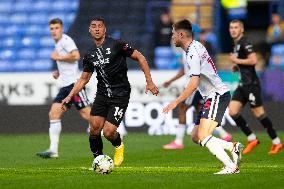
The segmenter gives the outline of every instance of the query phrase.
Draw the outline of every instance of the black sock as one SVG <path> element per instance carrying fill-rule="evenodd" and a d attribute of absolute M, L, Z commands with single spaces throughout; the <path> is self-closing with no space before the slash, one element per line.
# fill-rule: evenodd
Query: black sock
<path fill-rule="evenodd" d="M 121 140 L 120 135 L 117 131 L 117 134 L 114 140 L 109 140 L 112 144 L 115 148 L 116 147 L 120 146 L 122 141 Z"/>
<path fill-rule="evenodd" d="M 94 158 L 98 156 L 98 155 L 102 155 L 103 154 L 102 149 L 103 151 L 103 144 L 102 140 L 101 135 L 96 135 L 98 136 L 92 135 L 91 136 L 90 134 L 89 139 L 90 148 L 93 154 Z"/>
<path fill-rule="evenodd" d="M 275 139 L 277 136 L 275 129 L 274 129 L 271 121 L 265 114 L 257 118 L 261 123 L 266 130 L 271 139 Z"/>
<path fill-rule="evenodd" d="M 232 116 L 232 118 L 236 123 L 237 125 L 242 131 L 246 136 L 248 136 L 253 133 L 249 127 L 248 126 L 248 125 L 245 120 L 241 115 L 235 115 L 237 116 Z"/>

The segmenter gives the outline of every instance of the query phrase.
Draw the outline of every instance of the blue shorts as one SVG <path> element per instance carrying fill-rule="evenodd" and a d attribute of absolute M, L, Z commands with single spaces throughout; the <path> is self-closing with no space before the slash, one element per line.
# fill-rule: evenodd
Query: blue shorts
<path fill-rule="evenodd" d="M 69 109 L 71 108 L 72 104 L 74 104 L 77 110 L 83 109 L 84 108 L 91 105 L 88 99 L 86 94 L 85 89 L 82 89 L 79 93 L 74 96 L 73 97 L 69 103 L 65 106 Z M 65 99 L 69 94 L 73 88 L 74 84 L 71 84 L 71 85 L 64 87 L 60 88 L 60 89 L 57 95 L 53 101 L 55 103 L 61 103 L 63 99 Z"/>
<path fill-rule="evenodd" d="M 200 119 L 203 118 L 213 120 L 217 122 L 218 122 L 218 126 L 220 126 L 225 112 L 229 104 L 231 97 L 230 92 L 227 92 L 222 95 L 215 93 L 214 97 L 207 99 L 204 103 L 198 115 L 196 120 L 195 125 L 199 125 L 200 123 Z"/>

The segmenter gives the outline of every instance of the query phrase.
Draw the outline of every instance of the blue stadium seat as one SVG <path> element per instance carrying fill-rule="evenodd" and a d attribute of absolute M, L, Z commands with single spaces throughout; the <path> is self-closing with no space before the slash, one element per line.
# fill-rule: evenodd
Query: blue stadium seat
<path fill-rule="evenodd" d="M 15 59 L 16 58 L 16 54 L 15 50 L 11 49 L 3 49 L 5 50 L 1 50 L 0 53 L 0 60 L 3 61 L 1 60 L 7 61 L 11 61 Z"/>
<path fill-rule="evenodd" d="M 50 34 L 48 25 L 46 24 L 42 25 L 36 24 L 32 24 L 34 25 L 29 25 L 25 27 L 26 36 L 27 35 L 36 35 L 40 36 L 44 35 L 48 35 Z"/>
<path fill-rule="evenodd" d="M 11 63 L 8 61 L 6 61 L 0 60 L 0 72 L 3 72 L 12 71 Z"/>
<path fill-rule="evenodd" d="M 15 61 L 12 66 L 13 70 L 13 71 L 22 72 L 31 71 L 32 69 L 32 65 L 30 60 L 17 60 L 19 61 Z"/>
<path fill-rule="evenodd" d="M 0 14 L 0 25 L 5 26 L 9 24 L 10 24 L 10 18 L 8 14 L 2 14 L 4 13 Z"/>
<path fill-rule="evenodd" d="M 31 1 L 32 2 L 34 1 L 30 0 L 26 0 L 24 1 L 16 1 L 16 2 L 13 6 L 14 12 L 30 12 L 32 5 Z"/>
<path fill-rule="evenodd" d="M 277 45 L 273 45 L 271 49 L 271 55 L 270 60 L 269 67 L 273 69 L 284 69 L 284 44 L 275 44 Z"/>
<path fill-rule="evenodd" d="M 155 61 L 154 59 L 155 64 L 158 69 L 174 69 L 178 67 L 179 66 L 175 61 L 175 56 L 171 47 L 156 47 L 155 50 Z"/>
<path fill-rule="evenodd" d="M 70 2 L 69 5 L 69 9 L 74 12 L 78 9 L 79 5 L 79 1 L 78 0 L 74 0 Z"/>
<path fill-rule="evenodd" d="M 53 11 L 60 11 L 62 12 L 70 10 L 65 7 L 71 6 L 70 5 L 68 1 L 64 1 L 60 0 L 58 1 L 53 1 L 52 5 L 51 6 Z"/>
<path fill-rule="evenodd" d="M 9 13 L 12 9 L 13 6 L 11 1 L 1 1 L 0 4 L 0 12 L 3 13 Z"/>
<path fill-rule="evenodd" d="M 53 64 L 51 60 L 43 59 L 38 59 L 40 60 L 36 60 L 32 62 L 32 67 L 34 71 L 42 71 L 51 70 L 53 65 L 51 64 Z"/>
<path fill-rule="evenodd" d="M 38 48 L 40 45 L 39 38 L 36 36 L 29 36 L 22 38 L 21 42 L 22 46 L 22 47 L 27 48 Z"/>
<path fill-rule="evenodd" d="M 27 26 L 26 27 L 26 34 L 29 35 L 41 35 L 43 30 L 42 27 L 37 26 L 39 25 L 29 25 Z"/>
<path fill-rule="evenodd" d="M 74 13 L 71 13 L 67 14 L 65 18 L 65 22 L 70 23 L 72 23 L 74 20 L 76 16 L 76 14 Z"/>
<path fill-rule="evenodd" d="M 43 36 L 45 37 L 41 37 L 39 42 L 42 47 L 53 47 L 54 49 L 54 40 L 49 36 Z"/>
<path fill-rule="evenodd" d="M 31 14 L 29 17 L 29 23 L 32 24 L 40 24 L 44 25 L 44 24 L 48 25 L 49 21 L 48 15 L 43 13 L 34 13 L 36 14 Z"/>
<path fill-rule="evenodd" d="M 22 49 L 17 52 L 17 58 L 18 60 L 29 59 L 35 59 L 37 54 L 36 51 L 36 49 L 32 48 L 25 48 L 27 49 Z"/>
<path fill-rule="evenodd" d="M 50 57 L 50 56 L 54 48 L 41 48 L 43 49 L 39 49 L 37 53 L 37 57 L 41 59 L 48 59 L 49 61 Z"/>
<path fill-rule="evenodd" d="M 49 71 L 52 66 L 50 59 L 50 55 L 54 48 L 54 42 L 50 36 L 49 26 L 48 23 L 51 18 L 58 17 L 62 19 L 64 23 L 64 30 L 67 31 L 70 25 L 74 20 L 79 6 L 79 0 L 0 0 L 0 71 Z"/>
<path fill-rule="evenodd" d="M 21 45 L 21 38 L 17 37 L 7 37 L 3 39 L 3 43 L 2 44 L 4 48 L 12 48 L 16 49 L 20 47 Z"/>
<path fill-rule="evenodd" d="M 26 31 L 26 25 L 14 24 L 15 25 L 10 25 L 6 27 L 4 33 L 2 34 L 5 34 L 7 36 L 19 36 L 17 37 L 25 35 Z"/>
<path fill-rule="evenodd" d="M 23 24 L 28 23 L 28 14 L 22 13 L 14 13 L 16 14 L 12 14 L 10 17 L 10 22 L 13 24 Z"/>
<path fill-rule="evenodd" d="M 277 45 L 273 45 L 271 49 L 271 53 L 274 54 L 284 55 L 284 44 L 275 44 Z"/>
<path fill-rule="evenodd" d="M 52 10 L 52 6 L 51 8 L 50 3 L 49 1 L 45 1 L 39 0 L 40 1 L 35 1 L 37 2 L 33 3 L 33 6 L 31 7 L 33 11 L 38 12 L 46 12 Z"/>

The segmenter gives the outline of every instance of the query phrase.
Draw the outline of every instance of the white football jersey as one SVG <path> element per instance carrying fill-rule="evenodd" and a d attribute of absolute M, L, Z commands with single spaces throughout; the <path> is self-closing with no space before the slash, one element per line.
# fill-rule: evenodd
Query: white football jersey
<path fill-rule="evenodd" d="M 203 97 L 204 98 L 209 98 L 213 96 L 216 92 L 221 95 L 229 91 L 229 89 L 227 85 L 223 83 L 220 77 L 218 76 L 216 68 L 213 62 L 206 49 L 200 42 L 193 40 L 192 42 L 187 49 L 186 54 L 186 64 L 188 71 L 184 72 L 186 73 L 188 78 L 192 77 L 193 76 L 199 76 L 200 78 L 198 89 Z"/>
<path fill-rule="evenodd" d="M 79 77 L 80 73 L 79 75 L 78 61 L 73 62 L 69 62 L 57 61 L 57 65 L 60 76 L 59 77 L 59 82 L 61 87 L 64 87 L 76 82 Z M 72 38 L 65 34 L 63 34 L 61 39 L 55 44 L 55 50 L 60 56 L 69 54 L 73 51 L 78 49 L 75 43 Z"/>

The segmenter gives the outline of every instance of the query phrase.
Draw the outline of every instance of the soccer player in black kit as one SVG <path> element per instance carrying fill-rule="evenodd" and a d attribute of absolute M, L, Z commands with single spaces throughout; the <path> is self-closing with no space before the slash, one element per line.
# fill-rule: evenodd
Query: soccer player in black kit
<path fill-rule="evenodd" d="M 230 115 L 234 120 L 238 126 L 247 137 L 248 143 L 246 147 L 243 151 L 243 155 L 249 153 L 260 143 L 256 136 L 251 130 L 243 117 L 239 113 L 242 107 L 244 107 L 246 103 L 249 103 L 251 110 L 253 114 L 260 122 L 266 130 L 268 134 L 272 140 L 272 147 L 268 154 L 277 154 L 283 147 L 279 138 L 276 133 L 271 121 L 266 114 L 263 105 L 261 94 L 261 88 L 259 79 L 256 73 L 255 66 L 257 62 L 257 57 L 252 45 L 244 35 L 244 27 L 243 23 L 239 20 L 234 20 L 230 22 L 229 30 L 231 36 L 234 41 L 234 53 L 230 54 L 230 59 L 234 65 L 232 69 L 234 71 L 240 71 L 240 82 L 237 88 L 234 93 L 231 101 L 229 105 L 229 109 Z"/>
<path fill-rule="evenodd" d="M 115 148 L 114 162 L 115 166 L 119 166 L 122 162 L 124 157 L 124 146 L 121 140 L 120 134 L 117 132 L 117 128 L 122 120 L 128 105 L 131 90 L 127 75 L 127 70 L 126 57 L 129 57 L 138 62 L 146 78 L 146 94 L 149 90 L 154 96 L 159 93 L 158 89 L 152 80 L 148 64 L 144 56 L 138 51 L 133 49 L 124 41 L 114 39 L 106 36 L 106 26 L 104 20 L 101 18 L 96 18 L 91 21 L 89 28 L 89 31 L 94 41 L 94 45 L 85 55 L 83 59 L 83 72 L 80 78 L 75 85 L 70 93 L 62 102 L 62 108 L 65 108 L 64 104 L 69 102 L 72 96 L 77 93 L 87 84 L 93 73 L 96 69 L 98 83 L 96 95 L 91 112 L 90 121 L 90 134 L 89 138 L 90 148 L 94 156 L 94 157 L 103 154 L 103 145 L 101 135 L 102 130 L 105 137 Z"/>

